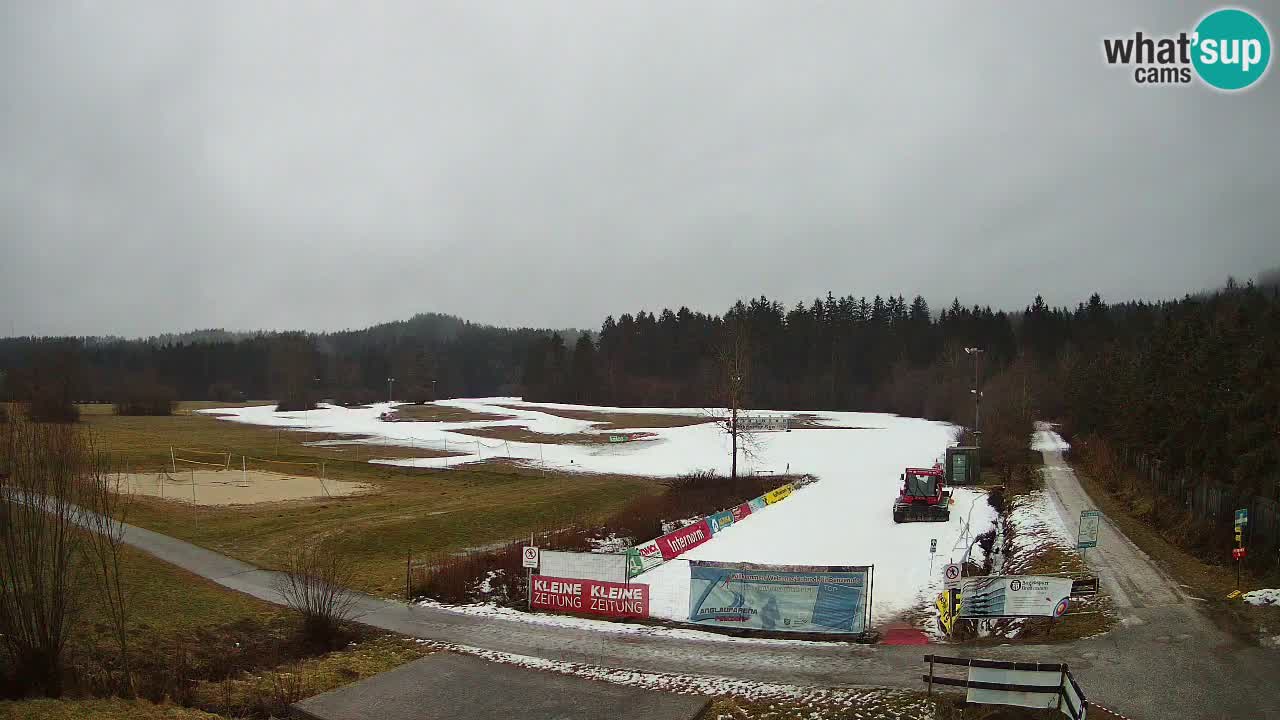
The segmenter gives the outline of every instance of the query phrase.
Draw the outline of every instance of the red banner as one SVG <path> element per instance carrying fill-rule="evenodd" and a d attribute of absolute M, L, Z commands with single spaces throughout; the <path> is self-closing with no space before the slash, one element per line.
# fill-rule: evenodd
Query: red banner
<path fill-rule="evenodd" d="M 744 503 L 731 509 L 731 512 L 735 523 L 742 521 L 742 519 L 751 514 L 751 509 L 749 503 Z"/>
<path fill-rule="evenodd" d="M 535 609 L 588 614 L 619 618 L 649 617 L 649 586 L 645 584 L 625 584 L 583 579 L 568 579 L 534 575 L 532 579 L 532 590 L 531 607 Z"/>
<path fill-rule="evenodd" d="M 656 542 L 665 560 L 670 560 L 707 541 L 713 536 L 708 521 L 704 518 L 702 520 L 658 538 Z"/>

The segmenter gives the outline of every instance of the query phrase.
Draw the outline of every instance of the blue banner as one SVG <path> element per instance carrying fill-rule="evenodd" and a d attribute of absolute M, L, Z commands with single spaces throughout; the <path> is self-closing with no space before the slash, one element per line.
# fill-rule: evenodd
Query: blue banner
<path fill-rule="evenodd" d="M 690 561 L 690 599 L 689 620 L 694 623 L 744 629 L 807 633 L 862 633 L 865 629 L 867 612 L 866 599 L 870 568 L 862 566 L 815 567 L 811 566 L 786 566 Z"/>
<path fill-rule="evenodd" d="M 722 511 L 707 518 L 713 534 L 717 533 L 733 524 L 734 518 L 731 511 Z"/>
<path fill-rule="evenodd" d="M 764 496 L 763 496 L 752 499 L 748 503 L 754 513 L 755 512 L 762 510 L 767 507 L 768 503 Z"/>

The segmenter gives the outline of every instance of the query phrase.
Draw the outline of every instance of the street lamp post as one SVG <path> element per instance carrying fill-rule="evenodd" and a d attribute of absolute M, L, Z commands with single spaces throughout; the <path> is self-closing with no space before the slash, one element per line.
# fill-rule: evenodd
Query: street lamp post
<path fill-rule="evenodd" d="M 980 446 L 980 406 L 982 395 L 980 387 L 980 358 L 984 350 L 976 347 L 965 347 L 965 352 L 973 356 L 974 360 L 974 388 L 970 391 L 974 394 L 975 402 L 975 416 L 973 433 L 975 446 Z"/>
<path fill-rule="evenodd" d="M 436 394 L 436 390 L 437 380 L 432 379 L 432 402 L 438 401 L 438 395 Z"/>
<path fill-rule="evenodd" d="M 392 401 L 392 388 L 395 378 L 393 377 L 387 377 L 388 389 L 388 403 L 390 404 Z"/>

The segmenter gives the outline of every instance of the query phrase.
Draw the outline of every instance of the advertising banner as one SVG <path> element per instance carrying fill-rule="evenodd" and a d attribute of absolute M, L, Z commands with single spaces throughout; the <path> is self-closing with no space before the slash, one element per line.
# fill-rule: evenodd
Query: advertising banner
<path fill-rule="evenodd" d="M 581 579 L 562 578 L 537 575 L 532 578 L 531 608 L 535 609 L 588 614 L 617 618 L 649 617 L 649 586 L 644 584 L 624 584 Z"/>
<path fill-rule="evenodd" d="M 690 561 L 690 621 L 701 624 L 746 629 L 808 633 L 860 633 L 864 631 L 868 612 L 867 597 L 870 568 L 863 566 L 777 566 L 742 563 L 721 563 Z"/>
<path fill-rule="evenodd" d="M 627 552 L 628 564 L 628 577 L 635 577 L 662 564 L 664 559 L 655 539 L 645 543 L 629 548 Z"/>
<path fill-rule="evenodd" d="M 672 560 L 687 551 L 709 540 L 713 534 L 706 518 L 693 524 L 667 534 L 655 540 L 664 560 Z"/>
<path fill-rule="evenodd" d="M 628 559 L 626 555 L 618 554 L 569 552 L 542 550 L 540 561 L 540 574 L 557 578 L 588 579 L 619 583 L 625 583 L 628 578 Z"/>
<path fill-rule="evenodd" d="M 1063 615 L 1067 609 L 1073 581 L 1069 578 L 1037 576 L 989 576 L 963 579 L 959 617 L 969 618 L 1024 617 L 1032 616 L 1055 617 Z"/>
<path fill-rule="evenodd" d="M 763 496 L 766 502 L 771 505 L 781 501 L 789 496 L 793 490 L 792 484 L 786 484 L 767 493 Z"/>
<path fill-rule="evenodd" d="M 764 496 L 760 496 L 749 501 L 748 506 L 753 512 L 757 512 L 767 507 L 768 503 Z"/>
<path fill-rule="evenodd" d="M 730 526 L 734 523 L 735 517 L 731 511 L 722 511 L 706 518 L 713 534 L 721 531 L 721 530 Z"/>
<path fill-rule="evenodd" d="M 734 522 L 739 522 L 752 513 L 752 509 L 749 503 L 744 503 L 731 509 L 731 513 L 733 517 Z"/>

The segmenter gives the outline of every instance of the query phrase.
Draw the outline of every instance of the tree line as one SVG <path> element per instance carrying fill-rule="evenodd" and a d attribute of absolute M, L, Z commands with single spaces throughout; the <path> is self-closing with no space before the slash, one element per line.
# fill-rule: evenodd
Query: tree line
<path fill-rule="evenodd" d="M 33 418 L 44 420 L 75 420 L 75 402 L 112 402 L 128 414 L 164 414 L 175 398 L 224 401 L 272 399 L 287 407 L 309 407 L 322 398 L 353 405 L 387 398 L 390 389 L 398 400 L 426 401 L 439 397 L 519 394 L 526 347 L 553 332 L 546 329 L 509 329 L 476 324 L 446 314 L 420 314 L 410 319 L 361 329 L 330 333 L 276 332 L 251 334 L 204 331 L 139 340 L 115 338 L 9 338 L 0 340 L 0 399 L 27 404 Z M 576 331 L 560 331 L 560 336 L 576 338 Z"/>
<path fill-rule="evenodd" d="M 883 411 L 973 425 L 975 373 L 983 390 L 981 428 L 988 461 L 1010 468 L 1020 463 L 1032 419 L 1059 419 L 1070 432 L 1098 435 L 1131 450 L 1164 459 L 1170 469 L 1184 469 L 1273 498 L 1280 480 L 1280 295 L 1274 277 L 1260 284 L 1228 282 L 1224 288 L 1171 301 L 1107 303 L 1096 294 L 1072 307 L 1050 307 L 1039 295 L 1019 313 L 953 303 L 935 315 L 923 298 L 828 296 L 789 308 L 763 297 L 735 304 L 720 317 L 683 308 L 606 317 L 596 337 L 581 335 L 572 344 L 554 333 L 527 348 L 523 374 L 524 396 L 529 400 L 632 406 L 725 407 L 725 348 L 746 339 L 750 374 L 741 380 L 746 408 Z"/>
<path fill-rule="evenodd" d="M 285 406 L 309 406 L 319 398 L 360 404 L 387 397 L 389 377 L 397 400 L 424 401 L 444 396 L 522 395 L 529 400 L 633 406 L 726 407 L 725 391 L 733 389 L 735 406 L 750 408 L 883 411 L 973 425 L 975 372 L 983 391 L 982 429 L 987 459 L 1016 465 L 1032 418 L 1058 419 L 1074 432 L 1091 433 L 1183 469 L 1274 497 L 1280 461 L 1276 438 L 1280 402 L 1280 316 L 1275 272 L 1256 283 L 1237 284 L 1171 301 L 1107 303 L 1096 294 L 1072 307 L 1051 307 L 1039 296 L 1019 312 L 953 302 L 936 314 L 923 297 L 828 295 L 788 308 L 764 297 L 736 303 L 720 316 L 683 308 L 606 317 L 597 333 L 490 327 L 435 313 L 347 332 L 230 334 L 215 330 L 139 341 L 110 338 L 13 338 L 0 340 L 0 385 L 5 399 L 23 402 L 36 419 L 54 419 L 76 401 L 97 400 L 157 408 L 174 398 L 220 400 L 275 399 Z M 725 348 L 736 343 L 735 376 L 725 378 Z"/>

